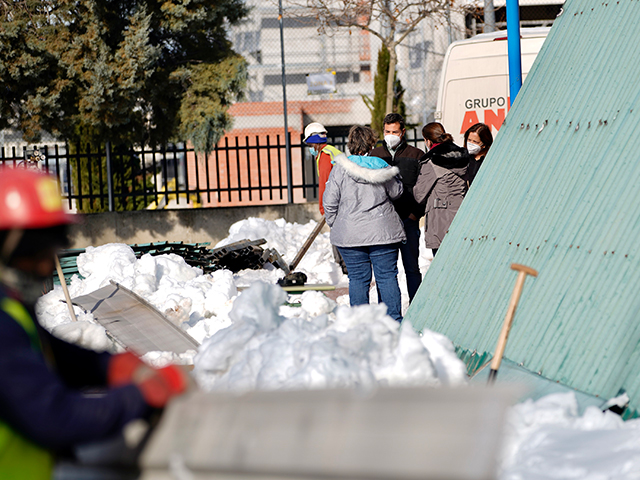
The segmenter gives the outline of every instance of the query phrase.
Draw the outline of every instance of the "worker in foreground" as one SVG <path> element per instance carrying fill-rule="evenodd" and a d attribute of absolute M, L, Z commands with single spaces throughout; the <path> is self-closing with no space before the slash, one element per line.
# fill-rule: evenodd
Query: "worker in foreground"
<path fill-rule="evenodd" d="M 49 479 L 52 474 L 55 454 L 69 452 L 79 444 L 107 439 L 116 435 L 131 420 L 147 417 L 155 408 L 163 407 L 169 399 L 186 389 L 186 377 L 175 365 L 157 370 L 147 366 L 131 353 L 113 355 L 86 350 L 55 338 L 37 323 L 34 311 L 35 304 L 55 267 L 55 256 L 58 249 L 67 246 L 67 229 L 74 217 L 64 212 L 56 179 L 40 172 L 18 168 L 0 168 L 0 479 Z M 85 396 L 80 389 L 101 388 L 104 394 Z"/>

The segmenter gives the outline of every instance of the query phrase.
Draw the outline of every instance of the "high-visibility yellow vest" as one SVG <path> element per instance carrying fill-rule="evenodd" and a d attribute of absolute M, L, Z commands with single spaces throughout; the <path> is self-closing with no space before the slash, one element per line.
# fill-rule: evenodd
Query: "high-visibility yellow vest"
<path fill-rule="evenodd" d="M 335 147 L 331 145 L 326 145 L 317 156 L 316 159 L 317 172 L 318 176 L 320 174 L 319 169 L 319 161 L 321 153 L 324 152 L 328 154 L 331 158 L 331 163 L 333 164 L 336 156 L 343 153 L 340 150 Z"/>
<path fill-rule="evenodd" d="M 0 479 L 6 480 L 39 479 L 51 479 L 53 470 L 53 457 L 50 452 L 32 442 L 21 435 L 0 419 Z M 25 330 L 31 342 L 31 348 L 41 353 L 42 349 L 35 325 L 30 315 L 22 304 L 10 298 L 3 298 L 0 302 L 0 309 L 5 312 Z"/>

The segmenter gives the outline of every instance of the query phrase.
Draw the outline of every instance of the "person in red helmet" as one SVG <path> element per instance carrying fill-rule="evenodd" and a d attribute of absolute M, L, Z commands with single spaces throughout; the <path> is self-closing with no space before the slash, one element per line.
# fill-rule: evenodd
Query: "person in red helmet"
<path fill-rule="evenodd" d="M 186 377 L 175 365 L 157 370 L 147 366 L 131 353 L 114 355 L 90 351 L 57 339 L 39 325 L 33 312 L 44 282 L 53 274 L 57 249 L 67 246 L 67 227 L 75 218 L 64 211 L 56 179 L 40 172 L 18 168 L 0 168 L 0 478 L 48 479 L 52 476 L 54 457 L 57 453 L 68 453 L 74 446 L 115 436 L 131 420 L 147 417 L 156 408 L 163 407 L 169 399 L 186 389 Z M 87 396 L 81 392 L 86 388 L 103 388 L 104 394 Z"/>

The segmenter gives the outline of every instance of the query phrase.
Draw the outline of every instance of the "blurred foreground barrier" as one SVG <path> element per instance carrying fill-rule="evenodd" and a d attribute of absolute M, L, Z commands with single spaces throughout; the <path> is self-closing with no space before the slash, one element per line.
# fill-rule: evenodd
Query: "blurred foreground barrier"
<path fill-rule="evenodd" d="M 266 479 L 294 478 L 309 479 L 332 478 L 339 479 L 496 479 L 496 460 L 507 408 L 519 392 L 498 386 L 494 388 L 385 388 L 368 395 L 350 390 L 330 390 L 250 393 L 241 396 L 199 393 L 177 399 L 171 403 L 141 457 L 142 480 L 163 480 L 172 478 L 207 479 L 261 478 Z"/>

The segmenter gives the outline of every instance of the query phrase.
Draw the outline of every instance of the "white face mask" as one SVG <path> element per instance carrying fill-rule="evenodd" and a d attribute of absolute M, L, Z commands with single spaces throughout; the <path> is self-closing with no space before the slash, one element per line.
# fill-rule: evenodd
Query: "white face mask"
<path fill-rule="evenodd" d="M 482 148 L 478 145 L 474 143 L 469 142 L 467 145 L 467 149 L 469 153 L 469 154 L 474 155 L 478 154 L 481 150 Z"/>
<path fill-rule="evenodd" d="M 401 137 L 394 135 L 384 135 L 384 140 L 388 147 L 392 149 L 396 147 L 400 142 L 401 141 Z"/>

